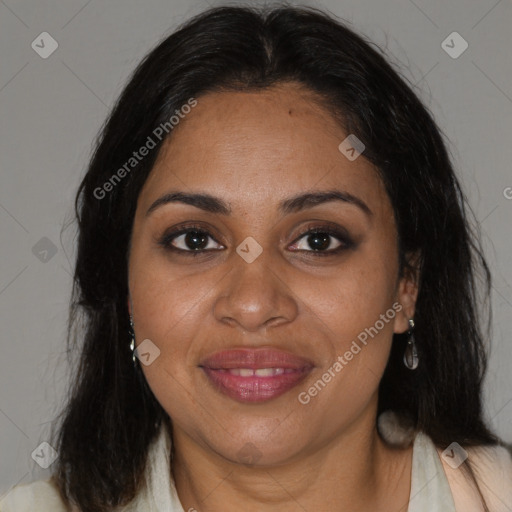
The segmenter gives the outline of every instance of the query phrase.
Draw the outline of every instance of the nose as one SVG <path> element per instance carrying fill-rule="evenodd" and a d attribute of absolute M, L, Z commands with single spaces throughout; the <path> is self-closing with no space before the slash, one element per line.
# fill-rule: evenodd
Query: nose
<path fill-rule="evenodd" d="M 214 313 L 216 320 L 239 328 L 243 331 L 254 332 L 274 326 L 293 321 L 298 313 L 298 305 L 293 293 L 286 281 L 285 273 L 272 264 L 270 253 L 264 252 L 250 264 L 237 254 L 233 254 L 234 263 L 231 271 L 225 279 L 225 285 L 221 290 L 214 306 Z"/>

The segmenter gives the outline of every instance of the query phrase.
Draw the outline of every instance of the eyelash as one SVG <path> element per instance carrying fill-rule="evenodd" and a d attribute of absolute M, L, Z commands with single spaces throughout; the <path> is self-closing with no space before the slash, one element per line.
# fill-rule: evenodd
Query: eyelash
<path fill-rule="evenodd" d="M 354 243 L 345 231 L 327 224 L 325 225 L 308 225 L 297 237 L 293 243 L 293 245 L 306 235 L 321 233 L 326 234 L 335 238 L 342 244 L 335 249 L 321 251 L 315 250 L 296 250 L 299 252 L 305 252 L 312 253 L 316 256 L 324 257 L 336 255 L 343 251 L 353 247 Z M 167 250 L 187 256 L 196 257 L 202 255 L 206 252 L 215 251 L 211 249 L 191 250 L 181 249 L 174 247 L 171 243 L 174 239 L 181 235 L 194 231 L 207 236 L 213 239 L 218 243 L 209 232 L 199 225 L 195 224 L 184 225 L 169 233 L 165 233 L 158 241 L 158 244 Z"/>

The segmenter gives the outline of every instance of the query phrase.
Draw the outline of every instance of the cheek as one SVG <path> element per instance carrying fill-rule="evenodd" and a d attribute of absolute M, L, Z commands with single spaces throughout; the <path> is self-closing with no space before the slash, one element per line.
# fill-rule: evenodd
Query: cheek
<path fill-rule="evenodd" d="M 178 334 L 185 332 L 192 334 L 191 326 L 201 327 L 196 318 L 203 314 L 205 305 L 212 290 L 215 281 L 211 275 L 193 271 L 194 264 L 178 266 L 173 264 L 160 254 L 141 249 L 135 249 L 132 253 L 130 260 L 130 291 L 132 299 L 136 324 L 141 336 L 154 338 L 162 343 L 167 344 L 174 339 L 179 338 Z"/>
<path fill-rule="evenodd" d="M 196 360 L 198 347 L 193 343 L 193 339 L 204 339 L 203 329 L 209 295 L 212 291 L 212 280 L 182 271 L 178 272 L 162 255 L 157 256 L 135 244 L 130 259 L 130 292 L 132 300 L 136 338 L 138 343 L 145 339 L 149 339 L 160 349 L 160 355 L 152 364 L 143 368 L 149 384 L 159 401 L 178 396 L 191 387 L 190 381 L 196 368 L 194 364 Z"/>
<path fill-rule="evenodd" d="M 330 341 L 330 358 L 318 372 L 317 378 L 329 382 L 324 388 L 319 384 L 318 404 L 323 403 L 323 407 L 328 407 L 329 401 L 344 405 L 335 414 L 345 415 L 351 408 L 355 411 L 366 403 L 377 390 L 382 375 L 388 360 L 393 334 L 394 320 L 401 307 L 396 301 L 396 279 L 398 268 L 392 264 L 394 260 L 394 252 L 362 250 L 343 265 L 319 286 L 317 281 L 303 282 L 304 296 L 308 298 L 307 303 L 321 329 L 326 333 Z"/>
<path fill-rule="evenodd" d="M 396 300 L 396 289 L 397 267 L 389 263 L 394 261 L 392 256 L 385 253 L 377 254 L 373 251 L 363 250 L 354 254 L 341 265 L 328 277 L 319 282 L 311 279 L 304 279 L 304 283 L 297 287 L 302 290 L 301 294 L 307 299 L 308 306 L 323 323 L 329 327 L 331 336 L 335 336 L 335 345 L 340 351 L 361 333 L 378 322 L 377 329 L 383 332 L 385 338 L 393 331 L 393 320 L 396 313 L 394 309 L 386 314 Z M 380 320 L 381 315 L 385 315 L 384 321 Z"/>
<path fill-rule="evenodd" d="M 158 401 L 166 412 L 179 424 L 190 424 L 201 419 L 208 404 L 201 403 L 201 395 L 194 391 L 194 372 L 198 371 L 195 365 L 198 347 L 193 343 L 193 339 L 203 339 L 204 335 L 201 330 L 205 324 L 200 320 L 205 318 L 208 299 L 208 293 L 212 291 L 211 282 L 198 276 L 176 276 L 176 272 L 170 273 L 171 266 L 166 262 L 133 252 L 130 266 L 130 289 L 133 305 L 135 328 L 137 344 L 148 337 L 159 349 L 160 354 L 151 365 L 142 367 L 147 383 Z"/>

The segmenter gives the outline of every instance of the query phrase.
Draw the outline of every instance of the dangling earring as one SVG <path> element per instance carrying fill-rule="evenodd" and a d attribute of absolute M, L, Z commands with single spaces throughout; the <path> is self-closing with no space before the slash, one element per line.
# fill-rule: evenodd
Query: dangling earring
<path fill-rule="evenodd" d="M 133 319 L 131 315 L 130 316 L 130 323 L 129 334 L 131 339 L 130 348 L 132 355 L 134 366 L 136 366 L 136 358 L 134 348 L 135 350 L 135 337 Z"/>
<path fill-rule="evenodd" d="M 404 354 L 403 361 L 406 367 L 411 370 L 414 370 L 418 367 L 419 361 L 413 330 L 415 325 L 413 319 L 408 320 L 409 325 L 407 345 Z"/>

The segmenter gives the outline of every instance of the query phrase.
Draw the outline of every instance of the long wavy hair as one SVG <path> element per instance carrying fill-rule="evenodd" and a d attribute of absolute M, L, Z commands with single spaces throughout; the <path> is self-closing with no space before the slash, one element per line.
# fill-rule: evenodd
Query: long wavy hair
<path fill-rule="evenodd" d="M 467 201 L 454 172 L 442 133 L 410 84 L 379 49 L 339 21 L 317 9 L 284 5 L 276 8 L 216 7 L 196 16 L 158 44 L 136 68 L 98 136 L 91 161 L 78 192 L 75 205 L 78 229 L 78 246 L 69 324 L 68 353 L 79 354 L 67 403 L 52 428 L 59 457 L 54 466 L 53 478 L 65 500 L 89 512 L 103 512 L 130 502 L 141 488 L 148 450 L 163 422 L 171 425 L 171 420 L 153 395 L 139 367 L 134 368 L 129 343 L 127 267 L 131 230 L 138 197 L 162 144 L 173 132 L 159 140 L 153 136 L 156 147 L 105 194 L 100 190 L 162 124 L 191 99 L 213 91 L 256 91 L 284 82 L 297 82 L 309 89 L 346 132 L 355 134 L 366 145 L 364 156 L 376 166 L 390 198 L 396 220 L 401 275 L 419 270 L 419 289 L 415 317 L 415 332 L 421 364 L 414 373 L 403 368 L 404 335 L 394 335 L 390 358 L 379 388 L 379 412 L 391 410 L 404 415 L 443 449 L 453 441 L 466 446 L 499 443 L 483 421 L 481 391 L 486 364 L 485 341 L 490 327 L 490 274 Z M 414 252 L 422 255 L 414 268 L 406 256 Z M 486 305 L 487 323 L 478 311 Z"/>

